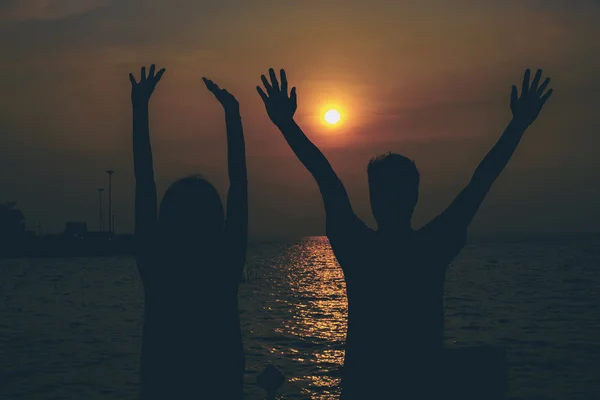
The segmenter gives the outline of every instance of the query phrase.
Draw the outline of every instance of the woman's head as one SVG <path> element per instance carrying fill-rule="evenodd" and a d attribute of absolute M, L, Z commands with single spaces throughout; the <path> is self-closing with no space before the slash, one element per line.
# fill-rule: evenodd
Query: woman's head
<path fill-rule="evenodd" d="M 213 185 L 200 176 L 192 176 L 175 181 L 165 193 L 160 206 L 158 224 L 162 243 L 166 245 L 171 249 L 183 252 L 191 251 L 195 252 L 202 251 L 210 251 L 221 240 L 224 228 L 224 211 L 220 197 Z"/>

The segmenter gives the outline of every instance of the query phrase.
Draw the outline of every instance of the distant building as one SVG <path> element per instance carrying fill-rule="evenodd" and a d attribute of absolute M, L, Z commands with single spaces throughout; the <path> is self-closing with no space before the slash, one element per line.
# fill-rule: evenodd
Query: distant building
<path fill-rule="evenodd" d="M 21 239 L 25 232 L 25 217 L 22 211 L 16 208 L 16 202 L 8 202 L 4 203 L 0 203 L 0 242 L 4 242 Z"/>
<path fill-rule="evenodd" d="M 85 222 L 67 222 L 65 225 L 65 229 L 64 233 L 66 236 L 77 237 L 82 237 L 87 234 L 88 230 L 87 229 L 87 223 Z"/>

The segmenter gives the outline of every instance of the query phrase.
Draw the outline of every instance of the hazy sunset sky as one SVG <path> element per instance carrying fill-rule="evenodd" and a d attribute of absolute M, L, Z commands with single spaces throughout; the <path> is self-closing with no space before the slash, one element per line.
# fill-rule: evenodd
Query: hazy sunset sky
<path fill-rule="evenodd" d="M 366 164 L 371 157 L 390 150 L 412 157 L 421 171 L 421 197 L 414 221 L 416 227 L 443 210 L 468 181 L 474 169 L 501 134 L 510 119 L 510 86 L 521 82 L 524 68 L 541 69 L 552 78 L 555 92 L 536 124 L 528 132 L 505 172 L 495 184 L 474 223 L 473 232 L 552 231 L 593 231 L 600 227 L 600 114 L 600 2 L 589 0 L 364 1 L 140 0 L 0 0 L 0 201 L 17 201 L 32 229 L 40 220 L 45 228 L 58 233 L 67 221 L 87 221 L 90 229 L 97 229 L 98 187 L 107 187 L 106 168 L 114 169 L 114 210 L 118 232 L 132 231 L 134 191 L 129 71 L 138 75 L 141 64 L 168 68 L 151 101 L 151 134 L 159 196 L 174 179 L 199 172 L 216 185 L 224 200 L 227 191 L 226 144 L 223 110 L 200 80 L 205 75 L 233 93 L 240 100 L 246 138 L 250 191 L 250 232 L 255 236 L 295 236 L 324 234 L 324 214 L 318 187 L 269 120 L 255 88 L 269 67 L 286 68 L 291 85 L 297 86 L 299 102 L 297 121 L 329 160 L 345 184 L 357 213 L 374 227 L 368 202 Z M 345 124 L 333 130 L 320 122 L 322 107 L 333 103 L 341 108 Z"/>

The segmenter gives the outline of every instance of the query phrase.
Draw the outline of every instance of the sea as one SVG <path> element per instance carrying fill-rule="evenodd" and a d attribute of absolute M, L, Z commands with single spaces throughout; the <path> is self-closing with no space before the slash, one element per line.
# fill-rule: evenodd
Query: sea
<path fill-rule="evenodd" d="M 445 291 L 446 347 L 491 346 L 506 349 L 509 369 L 509 398 L 515 400 L 600 400 L 600 235 L 508 235 L 489 237 L 473 237 L 448 271 Z M 0 260 L 0 400 L 109 400 L 138 398 L 139 366 L 143 305 L 143 289 L 133 257 Z M 264 400 L 265 394 L 256 384 L 257 375 L 270 363 L 278 366 L 287 378 L 279 393 L 286 399 L 337 399 L 347 320 L 347 305 L 343 276 L 325 237 L 311 237 L 298 240 L 251 243 L 248 250 L 247 281 L 240 285 L 240 308 L 247 364 L 245 393 L 248 400 Z M 397 343 L 377 343 L 375 348 L 381 352 Z"/>

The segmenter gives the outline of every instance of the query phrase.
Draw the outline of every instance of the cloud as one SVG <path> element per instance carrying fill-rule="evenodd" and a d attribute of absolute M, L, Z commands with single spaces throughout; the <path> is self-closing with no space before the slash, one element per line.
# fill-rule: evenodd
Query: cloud
<path fill-rule="evenodd" d="M 0 21 L 5 20 L 19 21 L 34 20 L 53 20 L 81 14 L 109 5 L 113 1 L 109 0 L 29 0 L 25 1 L 21 0 L 0 0 Z"/>

